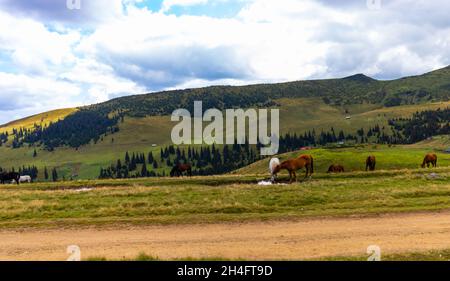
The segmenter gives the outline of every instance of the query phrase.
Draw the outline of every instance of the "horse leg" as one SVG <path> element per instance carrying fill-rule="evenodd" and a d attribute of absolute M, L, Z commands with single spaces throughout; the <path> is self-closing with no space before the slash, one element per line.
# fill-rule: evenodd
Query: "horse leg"
<path fill-rule="evenodd" d="M 271 182 L 274 183 L 275 183 L 276 177 L 276 176 L 274 173 L 271 178 Z"/>
<path fill-rule="evenodd" d="M 290 170 L 289 173 L 289 181 L 290 179 L 289 184 L 292 184 L 293 178 L 292 172 Z"/>

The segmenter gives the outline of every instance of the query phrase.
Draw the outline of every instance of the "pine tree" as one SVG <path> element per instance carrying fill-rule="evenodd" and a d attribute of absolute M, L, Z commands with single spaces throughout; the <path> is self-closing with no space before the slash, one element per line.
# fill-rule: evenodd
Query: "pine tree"
<path fill-rule="evenodd" d="M 146 164 L 145 162 L 142 166 L 141 172 L 141 176 L 143 177 L 147 177 L 148 175 L 148 173 Z"/>
<path fill-rule="evenodd" d="M 125 163 L 128 165 L 130 162 L 130 157 L 128 152 L 127 150 L 125 157 Z"/>
<path fill-rule="evenodd" d="M 56 168 L 55 167 L 52 171 L 52 179 L 54 182 L 58 181 L 58 176 Z"/>
<path fill-rule="evenodd" d="M 148 155 L 148 163 L 151 164 L 152 164 L 154 160 L 153 154 L 151 151 Z"/>

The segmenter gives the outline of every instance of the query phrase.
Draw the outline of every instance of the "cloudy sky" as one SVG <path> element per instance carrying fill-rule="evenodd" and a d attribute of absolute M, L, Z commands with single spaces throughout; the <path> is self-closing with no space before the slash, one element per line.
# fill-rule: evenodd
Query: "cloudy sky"
<path fill-rule="evenodd" d="M 97 103 L 119 96 L 170 89 L 222 84 L 240 85 L 252 83 L 338 77 L 361 73 L 380 79 L 390 79 L 427 72 L 450 64 L 450 1 L 442 0 L 364 0 L 337 1 L 333 0 L 80 0 L 80 10 L 75 0 L 68 4 L 66 0 L 0 0 L 0 123 L 52 109 Z"/>

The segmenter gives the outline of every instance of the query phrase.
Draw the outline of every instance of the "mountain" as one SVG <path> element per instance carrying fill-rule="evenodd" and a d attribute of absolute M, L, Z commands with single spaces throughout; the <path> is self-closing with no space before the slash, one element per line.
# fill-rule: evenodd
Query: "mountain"
<path fill-rule="evenodd" d="M 153 151 L 158 155 L 160 149 L 170 144 L 170 132 L 174 124 L 170 120 L 170 115 L 174 109 L 185 108 L 191 110 L 195 100 L 203 100 L 203 108 L 225 108 L 274 107 L 280 108 L 281 134 L 292 133 L 301 134 L 314 129 L 317 133 L 321 131 L 341 130 L 347 134 L 355 134 L 361 129 L 367 130 L 377 125 L 386 129 L 386 134 L 391 134 L 389 120 L 401 117 L 411 117 L 415 112 L 449 107 L 450 93 L 450 66 L 427 74 L 388 81 L 381 81 L 359 74 L 339 79 L 316 80 L 242 86 L 216 86 L 194 89 L 178 90 L 122 97 L 98 104 L 74 109 L 60 110 L 41 114 L 15 121 L 0 127 L 0 138 L 8 132 L 7 141 L 0 141 L 0 167 L 20 167 L 24 165 L 35 165 L 39 167 L 57 167 L 62 175 L 77 175 L 83 178 L 97 177 L 100 169 L 123 157 L 126 152 L 146 152 Z M 38 156 L 33 157 L 35 149 Z"/>

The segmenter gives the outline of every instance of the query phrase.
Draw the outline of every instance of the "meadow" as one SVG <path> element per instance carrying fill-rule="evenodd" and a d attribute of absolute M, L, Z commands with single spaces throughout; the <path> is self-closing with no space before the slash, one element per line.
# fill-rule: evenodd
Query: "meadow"
<path fill-rule="evenodd" d="M 288 185 L 286 172 L 280 175 L 279 183 L 274 185 L 259 185 L 258 183 L 269 178 L 267 170 L 269 157 L 233 173 L 224 175 L 186 178 L 148 178 L 41 182 L 17 185 L 0 185 L 0 234 L 7 238 L 11 231 L 28 234 L 27 247 L 35 247 L 32 241 L 44 233 L 55 232 L 55 237 L 79 231 L 88 237 L 104 231 L 114 236 L 111 241 L 121 241 L 121 230 L 131 230 L 130 235 L 146 235 L 149 227 L 159 227 L 163 230 L 187 227 L 195 231 L 196 227 L 223 225 L 227 228 L 242 224 L 247 226 L 253 223 L 290 223 L 298 221 L 319 220 L 333 221 L 345 218 L 370 218 L 386 215 L 406 215 L 430 212 L 446 211 L 450 209 L 450 155 L 434 149 L 436 141 L 430 140 L 418 145 L 408 146 L 370 146 L 348 148 L 316 149 L 307 152 L 299 151 L 278 155 L 282 160 L 304 153 L 313 154 L 316 166 L 314 178 Z M 129 251 L 125 251 L 130 244 L 121 244 L 111 252 L 100 252 L 96 255 L 97 248 L 84 244 L 87 254 L 83 259 L 92 260 L 223 260 L 243 259 L 237 254 L 222 255 L 220 250 L 203 255 L 193 252 L 193 257 L 172 250 L 165 251 L 149 241 Z M 441 260 L 449 255 L 446 249 L 429 250 L 424 247 L 413 251 L 387 252 L 382 260 Z M 351 251 L 339 254 L 330 250 L 319 260 L 367 260 L 363 250 L 357 254 Z M 438 168 L 418 168 L 425 153 L 435 151 L 439 155 Z M 374 172 L 364 172 L 364 159 L 369 154 L 377 155 L 378 169 Z M 348 171 L 340 174 L 326 174 L 327 165 L 334 162 L 344 163 Z M 37 259 L 49 257 L 47 252 L 33 248 Z M 59 260 L 59 246 L 55 246 L 51 253 Z M 447 142 L 447 138 L 443 137 L 439 143 Z M 222 249 L 218 241 L 215 249 Z M 336 236 L 336 241 L 346 241 Z M 20 255 L 8 258 L 24 258 Z M 9 250 L 16 251 L 12 245 Z M 123 250 L 129 254 L 122 255 Z M 138 256 L 139 250 L 144 252 Z"/>
<path fill-rule="evenodd" d="M 125 180 L 87 181 L 52 183 L 39 183 L 18 186 L 10 185 L 0 187 L 0 228 L 89 226 L 127 224 L 183 224 L 278 219 L 283 220 L 304 217 L 362 215 L 393 212 L 402 212 L 440 210 L 450 208 L 450 166 L 433 170 L 435 174 L 430 176 L 431 170 L 422 169 L 382 170 L 372 173 L 358 172 L 336 175 L 319 173 L 311 180 L 290 185 L 261 186 L 256 183 L 265 176 L 242 176 L 232 175 L 175 179 L 147 179 Z"/>
<path fill-rule="evenodd" d="M 377 162 L 377 169 L 386 170 L 411 169 L 416 169 L 421 166 L 424 156 L 430 152 L 435 152 L 438 156 L 438 165 L 442 167 L 450 166 L 450 155 L 439 150 L 439 145 L 435 142 L 430 141 L 432 145 L 428 145 L 425 141 L 422 145 L 362 145 L 354 147 L 346 147 L 329 149 L 325 148 L 315 149 L 308 151 L 298 151 L 286 153 L 278 156 L 281 161 L 297 157 L 301 154 L 311 154 L 314 158 L 315 172 L 326 172 L 331 164 L 339 164 L 343 165 L 347 172 L 355 172 L 365 170 L 365 161 L 368 155 L 375 155 Z M 235 174 L 262 174 L 267 173 L 268 169 L 267 160 L 254 163 L 248 166 L 233 172 Z M 442 138 L 441 143 L 448 139 Z"/>

